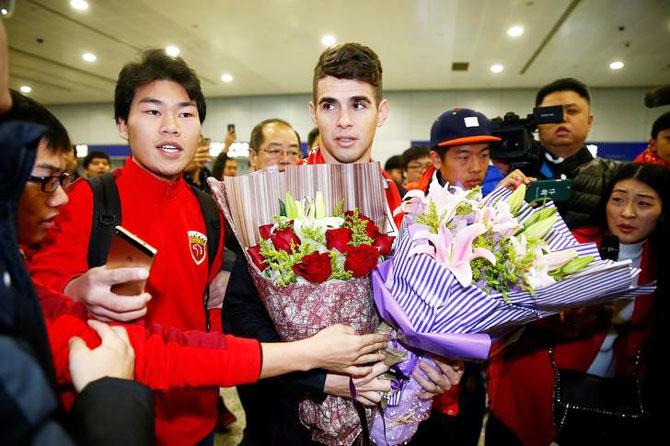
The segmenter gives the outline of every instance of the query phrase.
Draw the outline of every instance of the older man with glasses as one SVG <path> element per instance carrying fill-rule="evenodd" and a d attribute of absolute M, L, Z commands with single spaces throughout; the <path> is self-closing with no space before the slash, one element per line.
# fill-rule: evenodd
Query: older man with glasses
<path fill-rule="evenodd" d="M 284 171 L 287 165 L 295 165 L 300 161 L 301 157 L 299 136 L 289 123 L 283 120 L 276 118 L 265 120 L 257 124 L 252 131 L 249 144 L 249 150 L 250 166 L 255 170 L 260 170 L 275 166 L 277 167 L 279 171 Z"/>

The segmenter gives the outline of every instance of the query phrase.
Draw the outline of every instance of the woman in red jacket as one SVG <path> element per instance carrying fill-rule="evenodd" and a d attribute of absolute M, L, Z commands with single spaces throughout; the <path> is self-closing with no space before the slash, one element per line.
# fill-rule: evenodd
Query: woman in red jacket
<path fill-rule="evenodd" d="M 572 310 L 555 317 L 527 326 L 523 337 L 490 362 L 489 378 L 490 413 L 486 436 L 486 445 L 548 445 L 558 438 L 552 422 L 552 393 L 554 382 L 554 371 L 550 361 L 549 348 L 553 348 L 556 366 L 605 377 L 632 375 L 635 355 L 648 342 L 654 294 L 631 300 L 621 300 L 603 305 Z M 659 166 L 644 164 L 630 164 L 623 167 L 613 180 L 599 207 L 602 218 L 600 227 L 579 229 L 573 233 L 580 242 L 596 241 L 604 252 L 603 238 L 607 236 L 617 237 L 618 250 L 610 250 L 614 260 L 631 260 L 633 266 L 642 270 L 638 280 L 641 285 L 656 278 L 656 260 L 659 256 L 660 233 L 670 188 L 669 173 Z M 598 431 L 598 426 L 593 426 L 584 435 Z"/>

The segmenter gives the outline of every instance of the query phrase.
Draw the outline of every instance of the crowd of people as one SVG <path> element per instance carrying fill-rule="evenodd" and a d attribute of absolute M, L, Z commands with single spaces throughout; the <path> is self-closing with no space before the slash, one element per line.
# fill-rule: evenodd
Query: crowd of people
<path fill-rule="evenodd" d="M 118 75 L 114 99 L 114 116 L 119 134 L 130 146 L 131 156 L 113 172 L 106 152 L 91 152 L 81 162 L 85 178 L 72 182 L 78 160 L 65 128 L 44 106 L 8 88 L 6 37 L 0 21 L 0 133 L 4 154 L 0 166 L 3 282 L 0 289 L 0 351 L 4 360 L 0 372 L 0 441 L 4 444 L 49 443 L 114 444 L 212 444 L 225 410 L 217 387 L 236 385 L 246 414 L 245 445 L 313 444 L 309 430 L 299 421 L 298 404 L 302 398 L 344 397 L 374 407 L 390 389 L 383 352 L 389 339 L 383 334 L 357 334 L 349 327 L 334 325 L 303 341 L 282 342 L 249 274 L 247 262 L 220 211 L 215 206 L 206 179 L 237 175 L 237 162 L 227 150 L 238 136 L 230 129 L 221 154 L 213 161 L 209 154 L 210 140 L 201 134 L 207 108 L 197 75 L 184 61 L 157 50 L 146 50 L 139 61 L 127 63 Z M 422 398 L 433 399 L 433 410 L 412 441 L 413 445 L 434 444 L 436 440 L 461 445 L 477 445 L 487 409 L 486 444 L 548 445 L 553 441 L 565 444 L 646 439 L 660 421 L 660 362 L 665 316 L 662 252 L 666 247 L 670 154 L 670 112 L 654 122 L 648 148 L 631 164 L 594 157 L 585 145 L 593 121 L 590 91 L 581 81 L 567 77 L 550 83 L 538 90 L 535 106 L 561 105 L 564 122 L 539 125 L 538 136 L 542 151 L 535 171 L 499 171 L 491 162 L 491 144 L 499 142 L 486 115 L 468 108 L 451 108 L 437 117 L 430 130 L 430 147 L 412 147 L 387 161 L 382 172 L 389 215 L 399 206 L 405 191 L 450 185 L 489 192 L 495 187 L 515 188 L 542 179 L 572 179 L 572 198 L 556 204 L 562 217 L 577 239 L 598 243 L 616 236 L 615 260 L 629 260 L 640 269 L 639 283 L 660 280 L 659 291 L 649 296 L 569 311 L 528 325 L 519 338 L 484 363 L 433 356 L 434 366 L 422 362 L 414 376 L 423 388 Z M 284 169 L 289 165 L 370 163 L 375 132 L 386 121 L 390 108 L 383 94 L 381 61 L 372 49 L 354 42 L 325 49 L 315 67 L 309 113 L 316 127 L 308 137 L 309 152 L 303 160 L 300 135 L 285 119 L 269 118 L 255 125 L 249 139 L 249 170 Z M 603 422 L 578 438 L 559 431 L 552 418 L 552 393 L 557 366 L 602 377 L 635 376 L 641 380 L 647 417 L 624 430 Z M 107 221 L 122 225 L 159 250 L 151 268 L 107 268 L 105 260 L 111 236 Z M 147 280 L 144 293 L 120 298 L 112 289 L 119 283 Z M 401 226 L 403 215 L 396 212 L 394 224 Z"/>

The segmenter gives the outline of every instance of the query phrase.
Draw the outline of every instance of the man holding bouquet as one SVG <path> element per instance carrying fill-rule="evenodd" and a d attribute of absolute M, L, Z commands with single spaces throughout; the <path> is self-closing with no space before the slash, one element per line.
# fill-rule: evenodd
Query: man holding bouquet
<path fill-rule="evenodd" d="M 372 145 L 377 127 L 383 125 L 388 113 L 388 103 L 382 96 L 382 70 L 378 56 L 369 48 L 353 42 L 329 48 L 322 53 L 314 70 L 313 99 L 309 105 L 310 113 L 321 134 L 321 144 L 312 151 L 306 160 L 306 164 L 345 164 L 370 162 Z M 248 424 L 243 444 L 308 444 L 312 442 L 310 432 L 299 423 L 297 410 L 298 400 L 306 395 L 317 396 L 327 394 L 348 398 L 353 398 L 349 376 L 314 372 L 284 379 L 279 387 L 274 387 L 272 395 L 257 393 L 246 401 L 241 395 L 247 414 Z M 259 296 L 243 258 L 239 259 L 234 267 L 224 303 L 223 314 L 224 331 L 243 336 L 256 338 L 266 342 L 281 340 Z M 439 371 L 425 364 L 420 365 L 425 376 L 415 376 L 425 389 L 423 397 L 429 397 L 447 390 L 460 379 L 460 372 L 439 360 Z M 357 400 L 368 405 L 379 403 L 383 392 L 390 390 L 390 382 L 377 378 L 388 368 L 381 362 L 374 365 L 372 373 L 364 377 L 354 379 Z M 389 210 L 393 211 L 400 203 L 399 193 L 391 178 L 386 175 L 385 193 Z M 276 425 L 261 432 L 260 427 L 271 423 Z M 248 390 L 239 388 L 242 396 Z M 268 401 L 274 401 L 277 405 L 269 406 Z M 401 215 L 395 222 L 400 223 Z"/>

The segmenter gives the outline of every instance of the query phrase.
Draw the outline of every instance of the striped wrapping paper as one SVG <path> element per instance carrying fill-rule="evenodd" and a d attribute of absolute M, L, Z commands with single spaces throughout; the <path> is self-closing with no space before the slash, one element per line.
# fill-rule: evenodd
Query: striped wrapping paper
<path fill-rule="evenodd" d="M 593 255 L 596 259 L 583 271 L 555 284 L 536 290 L 534 295 L 522 291 L 509 293 L 509 302 L 504 301 L 500 293 L 488 293 L 473 285 L 466 287 L 461 286 L 452 273 L 429 256 L 424 254 L 409 256 L 408 252 L 413 245 L 412 234 L 425 227 L 412 223 L 408 217 L 394 245 L 394 258 L 380 265 L 373 279 L 376 303 L 383 318 L 399 327 L 409 345 L 444 356 L 477 359 L 486 359 L 491 336 L 499 336 L 514 328 L 572 307 L 595 304 L 610 299 L 648 294 L 654 290 L 655 286 L 631 287 L 632 279 L 640 271 L 631 267 L 629 262 L 616 262 L 600 259 L 596 245 L 592 243 L 581 244 L 576 241 L 560 217 L 545 238 L 551 250 L 577 249 L 580 256 Z M 511 192 L 505 189 L 497 189 L 485 198 L 485 203 L 491 204 L 500 199 L 506 199 Z M 522 222 L 539 210 L 524 204 L 518 219 Z M 545 207 L 554 206 L 548 202 Z"/>
<path fill-rule="evenodd" d="M 247 248 L 258 243 L 260 239 L 258 229 L 261 225 L 273 223 L 273 216 L 280 214 L 279 202 L 284 199 L 287 191 L 297 200 L 307 197 L 314 198 L 318 190 L 323 194 L 325 207 L 330 214 L 339 202 L 343 202 L 344 210 L 351 210 L 355 208 L 375 222 L 382 232 L 387 233 L 394 227 L 388 216 L 384 190 L 385 182 L 378 162 L 370 163 L 287 166 L 285 173 L 270 169 L 253 172 L 249 175 L 226 177 L 222 182 L 210 177 L 208 182 L 218 203 L 225 215 L 242 247 Z"/>

